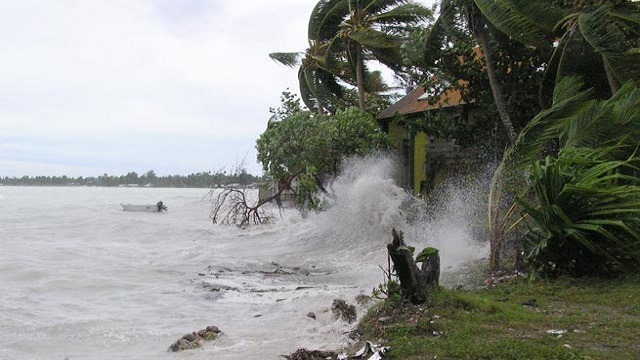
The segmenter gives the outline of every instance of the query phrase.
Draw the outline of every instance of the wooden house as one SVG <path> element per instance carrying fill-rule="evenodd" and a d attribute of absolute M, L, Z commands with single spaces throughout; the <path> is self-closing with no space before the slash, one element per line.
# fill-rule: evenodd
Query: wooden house
<path fill-rule="evenodd" d="M 436 135 L 427 133 L 425 124 L 429 117 L 446 114 L 448 118 L 467 117 L 469 108 L 463 100 L 459 91 L 455 90 L 447 90 L 434 100 L 434 96 L 429 96 L 423 87 L 418 87 L 379 114 L 377 119 L 383 130 L 390 135 L 394 147 L 402 162 L 401 171 L 398 177 L 398 183 L 405 188 L 411 190 L 416 194 L 427 193 L 443 178 L 447 176 L 456 159 L 458 148 L 455 139 L 440 138 Z"/>

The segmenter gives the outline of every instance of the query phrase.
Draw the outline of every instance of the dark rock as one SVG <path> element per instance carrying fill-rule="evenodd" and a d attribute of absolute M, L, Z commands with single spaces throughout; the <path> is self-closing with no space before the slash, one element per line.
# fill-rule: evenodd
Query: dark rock
<path fill-rule="evenodd" d="M 316 314 L 313 312 L 309 312 L 306 316 L 314 320 L 316 320 Z"/>
<path fill-rule="evenodd" d="M 205 340 L 210 341 L 215 339 L 219 336 L 220 330 L 215 326 L 208 326 L 205 329 L 198 331 L 197 335 L 201 338 Z"/>
<path fill-rule="evenodd" d="M 207 328 L 192 333 L 186 334 L 175 342 L 169 347 L 168 351 L 172 352 L 176 352 L 186 350 L 200 348 L 202 345 L 200 340 L 206 340 L 208 341 L 213 340 L 219 336 L 220 330 L 215 326 L 207 326 Z"/>
<path fill-rule="evenodd" d="M 190 334 L 186 334 L 183 336 L 183 340 L 184 339 L 191 342 L 195 341 L 199 339 L 200 338 L 193 333 Z"/>
<path fill-rule="evenodd" d="M 190 341 L 184 338 L 181 338 L 178 340 L 169 347 L 169 351 L 176 352 L 186 350 L 193 349 L 201 347 L 201 343 L 196 339 L 195 341 Z"/>
<path fill-rule="evenodd" d="M 314 351 L 303 349 L 298 349 L 297 351 L 287 356 L 282 356 L 289 360 L 320 360 L 333 359 L 337 359 L 338 354 L 332 351 L 326 351 L 312 350 Z"/>

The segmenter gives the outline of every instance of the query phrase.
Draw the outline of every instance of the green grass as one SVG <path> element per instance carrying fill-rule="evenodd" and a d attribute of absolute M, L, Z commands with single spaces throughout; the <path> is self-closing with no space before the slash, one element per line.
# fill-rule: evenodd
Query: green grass
<path fill-rule="evenodd" d="M 640 359 L 640 277 L 635 276 L 617 280 L 565 279 L 531 282 L 523 280 L 491 288 L 473 291 L 455 291 L 442 289 L 435 293 L 427 304 L 419 305 L 382 303 L 371 310 L 359 327 L 363 338 L 378 341 L 391 347 L 388 358 L 395 359 Z M 561 336 L 548 333 L 549 329 L 567 331 Z"/>

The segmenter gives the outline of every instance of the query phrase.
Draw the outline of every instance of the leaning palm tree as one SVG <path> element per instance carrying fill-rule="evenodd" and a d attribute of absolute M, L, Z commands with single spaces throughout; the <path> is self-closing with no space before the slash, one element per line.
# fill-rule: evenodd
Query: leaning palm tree
<path fill-rule="evenodd" d="M 569 75 L 581 75 L 588 81 L 586 85 L 598 89 L 602 83 L 608 83 L 610 92 L 600 97 L 607 97 L 619 90 L 621 84 L 627 81 L 640 81 L 640 3 L 633 0 L 583 0 L 570 2 L 554 0 L 474 0 L 486 18 L 497 28 L 506 34 L 528 45 L 541 46 L 551 46 L 555 40 L 555 47 L 548 63 L 546 79 L 542 88 L 548 93 L 553 93 L 553 86 L 561 77 Z"/>
<path fill-rule="evenodd" d="M 326 60 L 326 45 L 316 41 L 309 41 L 309 47 L 304 53 L 300 52 L 278 52 L 268 54 L 272 59 L 284 65 L 291 67 L 299 66 L 298 73 L 299 87 L 302 100 L 309 109 L 321 114 L 335 112 L 338 100 L 342 98 L 344 93 L 344 86 L 341 85 L 340 80 L 345 78 L 344 64 L 332 63 L 333 67 L 329 67 Z"/>
<path fill-rule="evenodd" d="M 429 52 L 436 50 L 441 46 L 445 34 L 455 32 L 453 28 L 458 20 L 462 18 L 468 30 L 475 38 L 481 48 L 487 74 L 494 101 L 501 121 L 504 128 L 511 143 L 515 142 L 517 133 L 507 109 L 507 103 L 503 91 L 502 86 L 499 80 L 490 44 L 490 31 L 489 24 L 474 2 L 474 0 L 442 0 L 440 3 L 440 15 L 433 26 L 429 35 L 426 40 L 426 48 L 425 59 L 433 59 L 433 56 Z"/>
<path fill-rule="evenodd" d="M 324 58 L 322 46 L 315 46 L 316 42 L 310 41 L 312 45 L 306 52 L 286 52 L 270 53 L 269 55 L 273 60 L 290 67 L 299 66 L 298 73 L 299 87 L 302 100 L 309 109 L 320 114 L 334 114 L 339 108 L 357 105 L 357 101 L 352 100 L 351 91 L 344 85 L 356 86 L 356 82 L 348 64 L 342 62 L 338 63 L 333 61 L 330 68 Z M 367 92 L 382 93 L 389 89 L 384 80 L 380 71 L 368 71 L 364 73 L 365 82 L 364 87 Z"/>
<path fill-rule="evenodd" d="M 309 24 L 308 36 L 309 40 L 326 44 L 327 48 L 326 59 L 328 66 L 341 63 L 347 63 L 355 79 L 355 83 L 358 91 L 358 104 L 361 109 L 365 111 L 365 92 L 367 92 L 367 79 L 366 60 L 374 59 L 392 68 L 397 68 L 403 62 L 399 49 L 407 33 L 406 25 L 417 25 L 432 16 L 430 10 L 412 1 L 404 0 L 320 0 L 312 12 Z"/>
<path fill-rule="evenodd" d="M 547 156 L 553 159 L 570 154 L 574 157 L 564 159 L 564 164 L 603 166 L 599 164 L 619 164 L 631 162 L 632 166 L 616 166 L 616 170 L 609 173 L 613 177 L 615 172 L 637 179 L 639 174 L 638 139 L 640 135 L 640 88 L 628 81 L 618 92 L 608 99 L 598 99 L 593 89 L 584 91 L 584 83 L 576 78 L 568 77 L 563 79 L 555 86 L 552 106 L 540 112 L 521 132 L 516 142 L 506 153 L 492 180 L 489 213 L 492 238 L 492 266 L 496 266 L 500 263 L 501 249 L 505 248 L 504 241 L 522 227 L 522 219 L 519 215 L 518 206 L 514 203 L 513 194 L 523 199 L 520 204 L 526 204 L 529 196 L 536 196 L 540 199 L 544 198 L 544 188 L 532 188 L 532 183 L 526 174 L 532 174 L 532 164 Z M 577 184 L 572 183 L 568 186 L 582 186 L 585 194 L 589 192 L 589 182 Z M 598 165 L 593 162 L 596 156 L 582 156 L 590 153 L 595 154 L 596 149 L 598 153 Z M 533 215 L 535 206 L 529 208 L 525 211 Z M 592 149 L 577 153 L 570 149 Z M 548 183 L 549 191 L 556 185 Z M 607 210 L 603 208 L 604 212 L 599 215 L 606 215 Z M 536 181 L 544 178 L 541 174 Z M 508 210 L 503 209 L 506 202 Z M 617 184 L 623 184 L 618 178 Z M 569 167 L 563 167 L 564 172 Z"/>

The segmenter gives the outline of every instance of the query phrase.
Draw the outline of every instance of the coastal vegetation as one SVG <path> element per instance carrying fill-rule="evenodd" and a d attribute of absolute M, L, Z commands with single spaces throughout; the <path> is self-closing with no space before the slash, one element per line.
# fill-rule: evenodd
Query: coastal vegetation
<path fill-rule="evenodd" d="M 316 196 L 318 192 L 328 194 L 327 183 L 338 174 L 343 159 L 355 155 L 363 156 L 384 148 L 387 142 L 386 136 L 377 125 L 372 115 L 354 107 L 338 110 L 335 114 L 325 115 L 301 109 L 298 98 L 294 96 L 290 100 L 297 104 L 291 112 L 281 111 L 270 120 L 267 128 L 258 139 L 256 144 L 258 161 L 263 165 L 264 173 L 283 187 L 293 192 L 299 205 L 308 208 L 316 208 L 320 201 Z M 290 95 L 284 93 L 283 98 Z"/>
<path fill-rule="evenodd" d="M 343 116 L 352 105 L 377 116 L 367 101 L 389 99 L 389 87 L 372 67 L 386 65 L 406 91 L 421 85 L 434 103 L 452 89 L 482 114 L 471 121 L 440 110 L 439 115 L 403 121 L 404 131 L 420 131 L 445 139 L 457 139 L 462 147 L 503 149 L 496 158 L 496 168 L 487 191 L 488 229 L 491 252 L 488 267 L 491 274 L 522 274 L 529 277 L 469 292 L 435 288 L 417 302 L 390 270 L 376 294 L 388 297 L 361 324 L 362 335 L 392 345 L 391 358 L 636 358 L 640 352 L 632 335 L 639 320 L 637 275 L 640 268 L 640 3 L 632 0 L 439 0 L 434 13 L 411 1 L 320 0 L 309 17 L 309 49 L 304 53 L 273 53 L 270 57 L 288 66 L 299 66 L 300 93 L 309 111 L 286 114 L 271 123 L 257 144 L 266 175 L 287 189 L 293 188 L 291 179 L 305 171 L 310 175 L 299 179 L 307 191 L 319 190 L 336 172 L 330 136 L 305 148 L 306 136 L 297 136 L 324 126 L 324 114 Z M 308 161 L 305 151 L 324 151 L 328 165 L 299 166 Z M 288 148 L 279 161 L 264 150 L 267 142 L 270 149 Z M 338 140 L 352 143 L 366 134 L 357 132 Z M 291 140 L 302 148 L 290 149 Z M 341 157 L 359 152 L 343 151 Z"/>
<path fill-rule="evenodd" d="M 564 278 L 553 280 L 526 281 L 513 279 L 501 284 L 471 291 L 442 289 L 432 294 L 428 302 L 418 305 L 392 298 L 371 308 L 357 329 L 362 338 L 383 343 L 391 348 L 384 358 L 401 360 L 426 359 L 637 359 L 640 351 L 637 339 L 637 330 L 640 323 L 640 307 L 637 300 L 640 295 L 640 280 L 636 275 L 614 279 L 588 279 Z"/>
<path fill-rule="evenodd" d="M 517 267 L 541 276 L 584 275 L 597 270 L 608 274 L 638 269 L 640 229 L 637 224 L 638 156 L 638 82 L 640 78 L 640 5 L 633 1 L 530 1 L 440 0 L 438 17 L 434 20 L 431 11 L 411 1 L 367 1 L 331 0 L 319 1 L 310 16 L 308 37 L 311 46 L 306 53 L 273 53 L 270 57 L 288 66 L 300 65 L 300 89 L 307 111 L 283 98 L 284 111 L 275 114 L 256 146 L 266 174 L 284 189 L 294 191 L 300 204 L 315 207 L 313 191 L 326 191 L 325 185 L 338 172 L 340 158 L 364 152 L 351 146 L 361 139 L 371 152 L 384 142 L 371 140 L 376 128 L 362 126 L 357 121 L 365 112 L 348 120 L 359 131 L 348 133 L 329 129 L 327 119 L 353 114 L 347 93 L 349 89 L 357 91 L 360 111 L 369 109 L 364 102 L 388 90 L 377 73 L 367 71 L 371 64 L 384 64 L 408 86 L 422 85 L 435 97 L 450 89 L 457 89 L 464 100 L 480 108 L 484 115 L 465 125 L 449 118 L 416 120 L 404 126 L 448 138 L 460 139 L 463 146 L 482 147 L 482 143 L 509 144 L 495 173 L 490 191 L 491 268 Z M 496 131 L 490 120 L 500 119 L 501 131 Z M 377 86 L 364 86 L 368 79 Z M 505 247 L 512 251 L 507 257 Z"/>
<path fill-rule="evenodd" d="M 226 172 L 228 171 L 204 172 L 194 173 L 187 175 L 157 175 L 152 169 L 140 175 L 133 171 L 120 176 L 104 174 L 100 176 L 92 177 L 44 176 L 0 177 L 0 184 L 8 186 L 102 186 L 106 187 L 129 186 L 150 186 L 154 187 L 207 188 L 217 187 L 229 184 L 239 184 L 244 186 L 262 181 L 262 178 L 249 173 L 242 168 L 236 171 Z"/>

